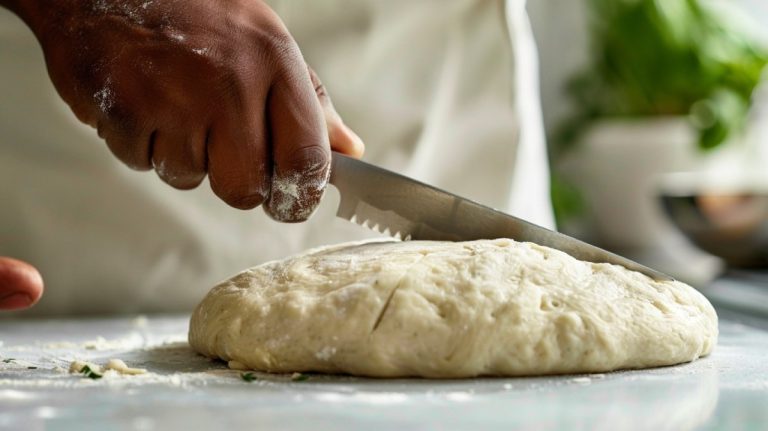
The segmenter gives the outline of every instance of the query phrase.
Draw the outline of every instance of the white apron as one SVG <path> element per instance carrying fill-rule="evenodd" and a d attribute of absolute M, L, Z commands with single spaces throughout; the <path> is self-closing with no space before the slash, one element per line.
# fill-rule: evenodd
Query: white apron
<path fill-rule="evenodd" d="M 302 225 L 283 225 L 269 220 L 260 209 L 245 212 L 229 208 L 214 197 L 206 182 L 195 191 L 179 192 L 162 183 L 154 174 L 133 172 L 114 159 L 92 129 L 79 124 L 56 94 L 46 74 L 42 54 L 33 36 L 15 16 L 0 8 L 0 254 L 26 260 L 39 268 L 47 285 L 44 298 L 29 314 L 185 311 L 191 309 L 214 283 L 250 266 L 289 255 L 314 246 L 369 237 L 374 234 L 334 217 L 337 194 L 330 188 L 316 216 Z M 328 0 L 320 1 L 269 1 L 295 36 L 307 60 L 324 81 L 341 116 L 368 144 L 365 159 L 549 227 L 553 225 L 548 197 L 548 174 L 540 114 L 534 47 L 522 1 L 482 0 Z"/>

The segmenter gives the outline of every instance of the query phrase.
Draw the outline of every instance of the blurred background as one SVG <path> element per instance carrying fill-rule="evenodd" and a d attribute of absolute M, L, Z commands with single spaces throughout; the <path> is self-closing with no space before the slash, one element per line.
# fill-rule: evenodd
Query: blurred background
<path fill-rule="evenodd" d="M 527 4 L 540 54 L 542 104 L 552 163 L 552 195 L 560 230 L 651 265 L 698 286 L 733 276 L 748 277 L 768 286 L 768 241 L 768 85 L 764 84 L 768 59 L 768 3 L 763 0 L 532 0 Z"/>

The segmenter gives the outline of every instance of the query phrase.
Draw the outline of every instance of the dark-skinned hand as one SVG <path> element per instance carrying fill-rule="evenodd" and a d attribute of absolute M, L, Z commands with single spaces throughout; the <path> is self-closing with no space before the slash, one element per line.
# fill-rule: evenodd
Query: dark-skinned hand
<path fill-rule="evenodd" d="M 163 181 L 180 190 L 197 187 L 207 175 L 214 193 L 234 208 L 250 209 L 263 204 L 266 213 L 280 222 L 299 222 L 308 219 L 320 201 L 328 180 L 331 149 L 359 158 L 364 150 L 362 142 L 340 119 L 316 74 L 306 65 L 299 48 L 278 16 L 262 0 L 0 0 L 0 4 L 13 10 L 28 24 L 41 44 L 50 76 L 61 96 L 81 121 L 95 127 L 115 156 L 135 170 L 154 170 Z M 42 292 L 42 281 L 33 267 L 8 259 L 0 260 L 0 298 L 13 292 L 28 293 L 33 304 Z"/>

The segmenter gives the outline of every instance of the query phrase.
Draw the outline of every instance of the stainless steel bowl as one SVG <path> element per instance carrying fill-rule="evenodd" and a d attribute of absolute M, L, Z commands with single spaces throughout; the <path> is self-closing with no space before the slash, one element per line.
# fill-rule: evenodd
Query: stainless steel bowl
<path fill-rule="evenodd" d="M 764 187 L 727 184 L 713 180 L 696 182 L 692 176 L 667 177 L 661 184 L 660 191 L 662 205 L 667 215 L 677 228 L 702 250 L 724 259 L 727 264 L 733 267 L 768 267 L 768 191 Z"/>

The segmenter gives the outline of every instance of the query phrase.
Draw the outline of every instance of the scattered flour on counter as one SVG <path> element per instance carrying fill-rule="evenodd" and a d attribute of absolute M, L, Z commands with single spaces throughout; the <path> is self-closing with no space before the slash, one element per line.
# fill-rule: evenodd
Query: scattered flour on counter
<path fill-rule="evenodd" d="M 395 392 L 367 393 L 358 392 L 358 393 L 345 394 L 334 392 L 325 392 L 314 396 L 318 401 L 338 403 L 356 402 L 359 403 L 381 405 L 400 404 L 408 402 L 410 398 L 407 394 Z M 303 399 L 297 400 L 302 401 Z"/>
<path fill-rule="evenodd" d="M 465 402 L 472 401 L 474 395 L 470 392 L 451 392 L 444 395 L 445 398 L 450 401 L 461 402 Z"/>
<path fill-rule="evenodd" d="M 35 367 L 35 364 L 26 360 L 17 358 L 4 358 L 0 363 L 0 370 L 11 369 L 25 368 L 31 367 Z"/>
<path fill-rule="evenodd" d="M 62 342 L 53 342 L 44 344 L 41 346 L 45 349 L 49 349 L 53 350 L 60 349 L 74 349 L 79 347 L 78 344 L 71 342 L 66 341 Z"/>
<path fill-rule="evenodd" d="M 100 336 L 94 340 L 90 340 L 83 343 L 83 347 L 88 350 L 104 351 L 105 350 L 125 350 L 145 347 L 146 341 L 144 337 L 138 333 L 134 332 L 124 337 L 116 339 L 108 340 Z"/>
<path fill-rule="evenodd" d="M 30 392 L 36 397 L 44 396 L 48 390 L 73 390 L 106 387 L 130 390 L 144 386 L 161 386 L 192 390 L 212 384 L 240 384 L 242 380 L 237 372 L 224 369 L 220 363 L 214 363 L 193 353 L 186 340 L 186 318 L 180 319 L 158 316 L 149 318 L 140 315 L 107 322 L 102 328 L 102 321 L 87 320 L 74 325 L 59 325 L 55 322 L 34 322 L 29 325 L 35 329 L 24 339 L 6 340 L 0 352 L 0 406 L 14 399 L 19 392 Z M 82 374 L 73 374 L 70 369 L 76 373 L 86 364 L 100 374 L 102 378 L 88 378 Z M 73 364 L 78 359 L 82 364 Z M 7 364 L 1 359 L 9 359 Z"/>
<path fill-rule="evenodd" d="M 200 373 L 186 373 L 158 374 L 149 372 L 145 374 L 135 375 L 124 375 L 112 370 L 107 370 L 102 379 L 77 378 L 68 374 L 32 379 L 0 379 L 0 389 L 9 390 L 8 388 L 23 389 L 49 388 L 64 389 L 105 386 L 122 388 L 149 385 L 162 385 L 186 389 L 198 386 L 205 386 L 210 382 L 220 381 L 221 373 L 212 372 Z M 226 372 L 232 374 L 231 370 Z M 235 376 L 227 376 L 233 378 Z"/>
<path fill-rule="evenodd" d="M 122 360 L 113 358 L 108 361 L 106 365 L 102 367 L 93 363 L 77 360 L 73 361 L 70 365 L 69 373 L 82 373 L 86 366 L 93 372 L 97 374 L 100 374 L 107 377 L 110 370 L 122 375 L 135 375 L 148 374 L 146 369 L 128 367 L 126 363 Z"/>
<path fill-rule="evenodd" d="M 106 370 L 113 370 L 118 372 L 124 375 L 138 375 L 147 373 L 147 369 L 128 367 L 126 363 L 119 359 L 114 358 L 110 359 L 105 367 Z"/>
<path fill-rule="evenodd" d="M 570 382 L 579 384 L 588 385 L 592 382 L 591 378 L 587 377 L 578 377 L 570 379 Z"/>
<path fill-rule="evenodd" d="M 38 342 L 34 344 L 11 346 L 4 349 L 9 352 L 18 352 L 42 350 L 71 350 L 82 349 L 94 351 L 125 350 L 129 350 L 140 349 L 148 347 L 149 343 L 145 336 L 138 332 L 132 332 L 123 337 L 114 339 L 109 339 L 99 336 L 92 340 L 88 340 L 81 343 L 69 341 L 58 341 L 42 343 Z M 179 336 L 165 339 L 162 344 L 172 344 L 181 341 L 186 342 L 186 338 L 183 334 Z M 141 327 L 140 324 L 135 324 L 136 328 Z M 146 321 L 142 324 L 146 325 Z"/>
<path fill-rule="evenodd" d="M 37 397 L 33 394 L 29 393 L 10 389 L 0 390 L 0 400 L 16 401 L 31 400 Z"/>

